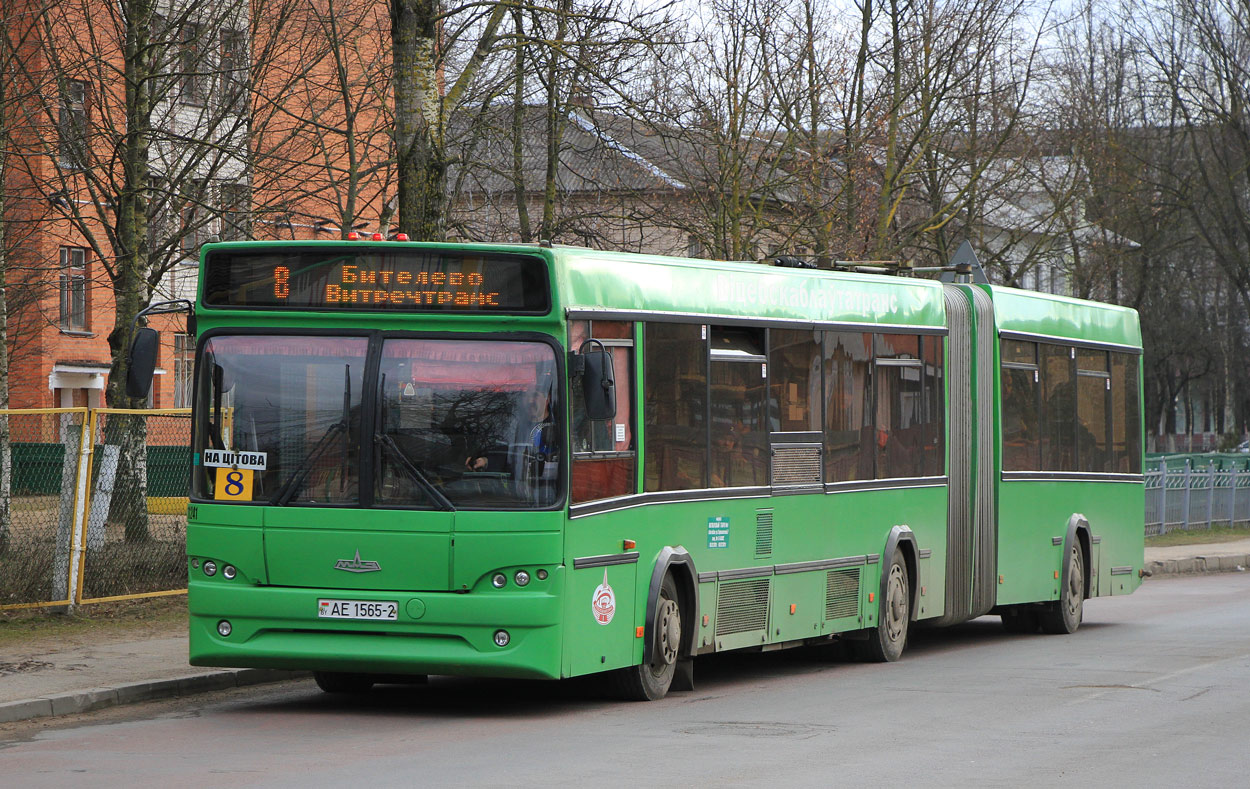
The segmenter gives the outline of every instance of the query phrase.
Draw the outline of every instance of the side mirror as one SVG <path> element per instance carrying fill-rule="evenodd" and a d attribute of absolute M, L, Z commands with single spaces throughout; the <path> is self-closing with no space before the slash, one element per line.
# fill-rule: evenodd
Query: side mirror
<path fill-rule="evenodd" d="M 158 331 L 147 327 L 136 329 L 128 355 L 128 374 L 126 384 L 126 393 L 128 397 L 138 399 L 147 397 L 151 386 L 155 368 L 159 343 Z"/>
<path fill-rule="evenodd" d="M 584 361 L 583 390 L 587 417 L 592 420 L 609 420 L 616 416 L 616 398 L 613 360 L 610 353 L 599 343 L 599 350 L 583 351 L 580 355 Z"/>

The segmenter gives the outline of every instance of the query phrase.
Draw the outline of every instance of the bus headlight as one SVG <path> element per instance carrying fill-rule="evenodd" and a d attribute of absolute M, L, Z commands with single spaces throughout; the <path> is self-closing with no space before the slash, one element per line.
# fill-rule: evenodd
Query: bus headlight
<path fill-rule="evenodd" d="M 217 567 L 216 563 L 210 560 L 206 560 L 203 564 L 203 570 L 206 576 L 211 576 L 215 575 L 217 571 Z"/>
<path fill-rule="evenodd" d="M 507 579 L 503 573 L 496 573 L 492 578 L 492 584 L 495 588 L 502 589 L 506 585 Z"/>
<path fill-rule="evenodd" d="M 510 636 L 507 631 L 502 629 L 495 632 L 493 638 L 495 644 L 500 647 L 506 647 L 510 641 Z"/>
<path fill-rule="evenodd" d="M 528 572 L 524 570 L 518 570 L 514 576 L 514 581 L 518 587 L 525 587 L 530 581 L 530 576 Z"/>
<path fill-rule="evenodd" d="M 228 637 L 232 631 L 232 624 L 227 620 L 220 620 L 217 625 L 217 632 L 223 637 Z"/>

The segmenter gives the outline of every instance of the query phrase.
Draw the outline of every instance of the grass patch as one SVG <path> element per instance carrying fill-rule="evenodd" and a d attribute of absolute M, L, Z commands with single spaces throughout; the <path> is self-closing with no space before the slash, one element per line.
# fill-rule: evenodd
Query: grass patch
<path fill-rule="evenodd" d="M 185 594 L 166 597 L 78 606 L 74 613 L 69 614 L 43 609 L 28 609 L 0 612 L 0 653 L 22 650 L 61 649 L 88 643 L 105 643 L 153 637 L 171 637 L 185 634 L 187 629 L 187 611 Z"/>
<path fill-rule="evenodd" d="M 1250 538 L 1250 523 L 1231 527 L 1224 526 L 1206 529 L 1172 530 L 1162 535 L 1146 537 L 1145 541 L 1146 547 L 1161 547 L 1194 544 L 1205 544 Z"/>

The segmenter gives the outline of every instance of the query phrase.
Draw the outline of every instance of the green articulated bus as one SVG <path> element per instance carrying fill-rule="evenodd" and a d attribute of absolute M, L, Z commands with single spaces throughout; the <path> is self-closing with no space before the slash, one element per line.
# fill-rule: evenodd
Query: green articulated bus
<path fill-rule="evenodd" d="M 190 657 L 193 665 L 311 669 L 326 692 L 353 692 L 433 674 L 556 679 L 609 671 L 625 697 L 651 700 L 691 686 L 696 655 L 840 642 L 867 659 L 896 660 L 916 624 L 946 625 L 993 613 L 1013 632 L 1071 633 L 1081 622 L 1084 598 L 1133 592 L 1144 568 L 1140 326 L 1132 309 L 993 286 L 781 266 L 671 258 L 545 246 L 373 242 L 244 242 L 205 245 L 192 332 L 197 335 L 191 499 L 188 514 Z M 142 390 L 145 332 L 140 330 L 133 358 Z"/>

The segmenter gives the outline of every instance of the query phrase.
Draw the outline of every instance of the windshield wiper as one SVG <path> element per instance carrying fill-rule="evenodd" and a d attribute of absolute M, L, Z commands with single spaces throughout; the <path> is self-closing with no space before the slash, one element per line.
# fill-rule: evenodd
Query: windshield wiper
<path fill-rule="evenodd" d="M 407 456 L 390 435 L 375 431 L 375 441 L 391 451 L 411 477 L 421 486 L 434 501 L 440 510 L 454 512 L 455 508 L 451 501 L 433 484 Z"/>
<path fill-rule="evenodd" d="M 344 433 L 342 480 L 345 480 L 348 467 L 348 454 L 350 439 L 350 408 L 351 404 L 350 389 L 350 364 L 344 364 L 345 374 L 343 407 L 341 420 L 330 426 L 300 463 L 298 471 L 282 486 L 271 500 L 271 505 L 286 506 L 302 486 L 309 474 L 314 463 L 325 450 L 334 436 L 340 431 Z"/>
<path fill-rule="evenodd" d="M 271 505 L 286 506 L 302 486 L 309 474 L 313 465 L 330 443 L 333 437 L 340 431 L 347 432 L 347 422 L 340 421 L 335 423 L 328 428 L 313 448 L 303 459 L 300 464 L 299 469 L 278 491 L 270 501 Z"/>

